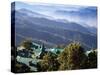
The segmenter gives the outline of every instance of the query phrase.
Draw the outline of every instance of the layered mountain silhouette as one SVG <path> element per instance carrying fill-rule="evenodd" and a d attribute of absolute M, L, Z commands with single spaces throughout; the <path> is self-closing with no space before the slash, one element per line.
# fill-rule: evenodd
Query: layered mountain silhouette
<path fill-rule="evenodd" d="M 45 46 L 49 48 L 52 47 L 57 46 L 55 45 L 60 45 L 64 44 L 66 45 L 70 43 L 71 42 L 75 41 L 80 42 L 83 46 L 84 48 L 85 46 L 86 50 L 88 50 L 92 48 L 97 48 L 97 39 L 96 28 L 92 27 L 86 27 L 83 25 L 79 23 L 75 22 L 71 22 L 66 20 L 60 19 L 56 20 L 58 19 L 53 19 L 53 17 L 51 16 L 46 15 L 41 13 L 29 10 L 30 9 L 20 8 L 22 9 L 12 10 L 11 14 L 12 20 L 12 25 L 16 24 L 15 25 L 15 31 L 16 41 L 16 45 L 19 45 L 21 41 L 25 39 L 26 38 L 33 38 L 31 39 L 35 42 L 44 44 Z"/>

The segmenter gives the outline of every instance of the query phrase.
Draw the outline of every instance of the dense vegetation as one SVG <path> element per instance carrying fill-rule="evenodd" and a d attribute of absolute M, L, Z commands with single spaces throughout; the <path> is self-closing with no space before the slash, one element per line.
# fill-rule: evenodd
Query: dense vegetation
<path fill-rule="evenodd" d="M 96 68 L 97 66 L 97 52 L 95 51 L 91 51 L 88 55 L 88 57 L 85 53 L 84 47 L 83 49 L 79 43 L 72 43 L 70 44 L 64 48 L 64 51 L 62 52 L 57 56 L 56 55 L 52 53 L 48 53 L 43 56 L 43 59 L 37 64 L 41 67 L 39 67 L 40 71 L 48 71 L 63 70 L 70 70 L 81 69 Z"/>
<path fill-rule="evenodd" d="M 37 64 L 36 66 L 38 71 L 51 71 L 66 70 L 71 70 L 82 69 L 97 68 L 97 50 L 91 50 L 88 54 L 81 45 L 80 43 L 73 42 L 66 46 L 65 47 L 63 46 L 57 46 L 58 48 L 62 47 L 60 48 L 64 47 L 63 49 L 63 51 L 61 52 L 59 52 L 56 54 L 49 51 L 46 51 L 42 52 L 40 58 L 36 58 L 39 60 L 40 60 Z M 29 67 L 22 63 L 16 62 L 16 66 L 15 64 L 16 68 L 15 66 L 17 72 L 29 72 L 31 71 Z M 21 42 L 21 45 L 25 46 L 26 49 L 30 51 L 31 43 L 32 45 L 31 41 L 25 42 L 25 40 L 22 44 Z M 24 68 L 26 69 L 23 69 Z"/>

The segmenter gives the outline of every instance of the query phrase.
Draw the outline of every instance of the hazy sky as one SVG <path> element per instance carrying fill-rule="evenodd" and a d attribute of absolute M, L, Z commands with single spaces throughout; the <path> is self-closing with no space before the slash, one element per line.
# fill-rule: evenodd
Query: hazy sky
<path fill-rule="evenodd" d="M 53 17 L 55 19 L 64 19 L 69 21 L 73 21 L 79 23 L 84 23 L 82 24 L 86 25 L 94 27 L 97 27 L 97 8 L 93 6 L 81 6 L 77 5 L 79 6 L 75 5 L 68 5 L 62 4 L 64 5 L 60 4 L 54 4 L 40 3 L 25 2 L 23 3 L 17 2 L 16 5 L 16 9 L 22 9 L 22 8 L 30 10 L 34 12 L 40 13 L 45 15 Z"/>

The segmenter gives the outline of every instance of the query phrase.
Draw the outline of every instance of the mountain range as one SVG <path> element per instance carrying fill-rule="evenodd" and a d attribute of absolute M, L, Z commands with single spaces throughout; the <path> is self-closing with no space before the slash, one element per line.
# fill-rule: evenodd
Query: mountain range
<path fill-rule="evenodd" d="M 85 12 L 86 11 L 81 11 L 79 15 L 79 12 L 75 10 L 75 11 L 70 10 L 70 11 L 65 11 L 65 8 L 60 8 L 63 6 L 61 5 L 55 5 L 49 6 L 48 4 L 42 5 L 43 4 L 39 5 L 35 4 L 35 5 L 30 4 L 30 5 L 26 3 L 18 2 L 15 7 L 17 8 L 13 9 L 14 2 L 13 4 L 12 2 L 12 7 L 11 16 L 12 24 L 10 25 L 14 25 L 15 23 L 15 31 L 16 41 L 16 45 L 19 45 L 21 41 L 27 38 L 32 38 L 33 41 L 37 43 L 43 44 L 47 47 L 49 48 L 58 45 L 66 44 L 66 45 L 74 41 L 80 42 L 86 50 L 88 50 L 92 48 L 97 48 L 97 28 L 94 26 L 95 27 L 90 27 L 94 25 L 91 25 L 90 26 L 84 23 L 75 21 L 69 21 L 69 19 L 61 18 L 57 17 L 57 15 L 63 16 L 63 14 L 68 15 L 70 15 L 74 20 L 75 14 L 84 18 L 85 14 L 91 17 L 92 19 L 92 17 L 97 18 L 95 17 L 96 13 L 95 12 L 94 14 L 95 8 L 93 12 L 92 10 L 94 9 L 91 9 L 91 13 L 90 11 L 89 7 L 84 9 L 84 10 L 88 10 Z M 53 11 L 53 12 L 57 14 L 52 16 L 51 15 L 47 15 Z M 45 13 L 49 13 L 48 14 L 44 14 L 43 12 L 47 10 L 50 10 Z M 51 9 L 52 6 L 54 6 L 55 7 Z M 60 9 L 55 11 L 55 9 L 58 9 L 58 8 Z M 38 9 L 44 9 L 42 10 L 38 11 L 40 10 Z M 71 16 L 69 13 L 69 12 L 72 14 Z M 56 18 L 52 17 L 55 16 L 56 16 Z M 24 8 L 21 6 L 25 6 Z M 90 12 L 91 14 L 89 15 L 88 15 Z M 90 18 L 88 18 L 89 20 L 90 22 Z M 81 14 L 86 13 L 83 15 Z M 81 17 L 80 19 L 82 19 Z M 85 19 L 84 21 L 86 21 Z"/>

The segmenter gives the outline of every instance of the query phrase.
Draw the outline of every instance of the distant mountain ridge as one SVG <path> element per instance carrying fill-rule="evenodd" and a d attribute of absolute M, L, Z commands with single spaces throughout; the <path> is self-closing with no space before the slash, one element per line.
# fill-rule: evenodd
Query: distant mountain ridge
<path fill-rule="evenodd" d="M 34 41 L 38 43 L 42 43 L 48 47 L 52 47 L 56 45 L 67 44 L 71 43 L 69 42 L 77 41 L 79 42 L 88 50 L 92 48 L 97 48 L 97 37 L 95 33 L 94 35 L 94 28 L 92 29 L 88 27 L 88 28 L 82 26 L 82 25 L 75 22 L 71 22 L 67 21 L 66 22 L 60 21 L 60 18 L 59 21 L 57 21 L 53 19 L 49 19 L 48 17 L 51 17 L 43 14 L 42 14 L 34 12 L 30 10 L 24 8 L 24 9 L 17 10 L 13 10 L 11 13 L 13 14 L 11 16 L 13 17 L 14 16 L 13 13 L 15 13 L 15 19 L 16 35 L 16 45 L 20 44 L 20 42 L 26 38 L 31 37 L 33 40 Z M 12 19 L 14 22 L 13 18 Z"/>
<path fill-rule="evenodd" d="M 81 23 L 79 22 L 83 23 L 82 22 L 86 24 L 91 27 L 96 27 L 97 29 L 97 22 L 96 24 L 97 20 L 97 7 L 93 6 L 85 6 L 73 5 L 69 5 L 55 4 L 51 4 L 47 3 L 49 4 L 45 3 L 29 3 L 31 2 L 27 3 L 17 1 L 15 4 L 16 4 L 16 10 L 21 9 L 27 9 L 37 13 L 40 13 L 44 15 L 49 16 L 49 17 L 47 18 L 52 17 L 52 19 L 63 19 L 76 22 L 79 23 L 77 22 Z M 80 24 L 83 25 L 84 27 L 84 24 Z"/>
<path fill-rule="evenodd" d="M 42 25 L 40 26 L 45 26 L 50 27 L 48 26 L 52 27 L 56 27 L 60 28 L 65 29 L 76 31 L 82 32 L 85 33 L 86 32 L 87 33 L 91 33 L 88 29 L 77 23 L 73 22 L 67 22 L 66 20 L 66 23 L 62 22 L 58 21 L 60 22 L 46 18 L 45 17 L 43 14 L 41 17 L 38 17 L 39 15 L 38 13 L 35 13 L 31 11 L 25 10 L 27 9 L 22 9 L 26 11 L 28 11 L 26 12 L 23 13 L 23 12 L 19 10 L 20 11 L 16 11 L 16 16 L 15 14 L 16 18 L 19 17 L 20 14 L 21 17 L 26 17 L 27 21 L 29 18 L 31 23 L 32 22 L 35 24 Z M 28 15 L 28 12 L 29 12 L 30 13 L 31 12 L 32 16 Z M 32 15 L 32 13 L 33 13 L 33 14 Z M 24 16 L 22 16 L 22 15 L 23 15 Z M 49 24 L 51 25 L 48 25 Z M 37 16 L 37 17 L 36 17 L 36 16 Z"/>

